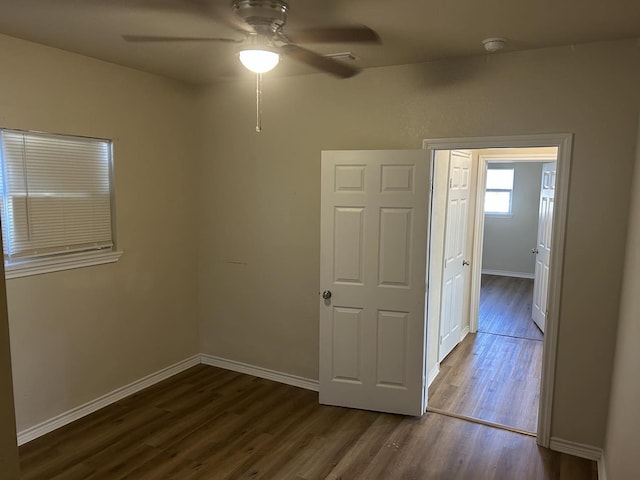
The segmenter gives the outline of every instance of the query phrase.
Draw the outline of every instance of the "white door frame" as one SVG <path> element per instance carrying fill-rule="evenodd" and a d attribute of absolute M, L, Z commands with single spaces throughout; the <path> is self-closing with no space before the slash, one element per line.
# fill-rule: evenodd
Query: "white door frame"
<path fill-rule="evenodd" d="M 484 206 L 486 182 L 486 172 L 488 163 L 505 163 L 528 162 L 545 163 L 557 160 L 557 155 L 551 154 L 490 154 L 490 155 L 479 155 L 476 197 L 476 208 L 474 225 L 472 258 L 476 261 L 472 262 L 471 281 L 470 316 L 470 333 L 477 333 L 478 325 L 480 296 L 482 267 L 482 257 L 484 237 Z"/>
<path fill-rule="evenodd" d="M 537 444 L 549 448 L 551 433 L 551 424 L 558 338 L 560 302 L 562 291 L 562 277 L 564 261 L 565 237 L 568 203 L 569 180 L 572 154 L 573 134 L 550 134 L 507 136 L 428 139 L 423 140 L 423 148 L 430 150 L 429 155 L 433 162 L 434 150 L 545 147 L 557 147 L 557 167 L 556 190 L 552 240 L 553 250 L 551 256 L 549 286 L 547 328 L 544 337 L 537 438 Z M 425 348 L 428 348 L 429 341 L 425 338 Z"/>

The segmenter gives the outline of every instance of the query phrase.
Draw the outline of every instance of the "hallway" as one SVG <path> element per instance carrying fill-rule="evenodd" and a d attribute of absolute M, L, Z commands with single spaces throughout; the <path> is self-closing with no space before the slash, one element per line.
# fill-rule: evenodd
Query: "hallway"
<path fill-rule="evenodd" d="M 531 307 L 533 280 L 518 278 L 483 275 L 482 282 L 478 330 L 477 334 L 469 334 L 445 359 L 440 366 L 440 372 L 429 389 L 428 407 L 503 425 L 518 430 L 535 433 L 537 425 L 543 344 L 543 335 L 531 320 Z"/>

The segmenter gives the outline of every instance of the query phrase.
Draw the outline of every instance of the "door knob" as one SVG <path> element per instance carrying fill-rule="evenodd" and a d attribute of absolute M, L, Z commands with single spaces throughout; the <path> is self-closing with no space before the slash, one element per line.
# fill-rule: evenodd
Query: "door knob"
<path fill-rule="evenodd" d="M 536 248 L 535 248 L 531 249 L 531 251 L 532 253 L 537 255 L 539 252 L 540 251 Z"/>
<path fill-rule="evenodd" d="M 469 266 L 470 264 L 470 262 L 466 260 L 463 260 L 462 265 L 465 266 Z"/>
<path fill-rule="evenodd" d="M 326 300 L 331 298 L 332 294 L 333 293 L 329 290 L 324 290 L 321 295 L 323 299 L 325 299 Z"/>

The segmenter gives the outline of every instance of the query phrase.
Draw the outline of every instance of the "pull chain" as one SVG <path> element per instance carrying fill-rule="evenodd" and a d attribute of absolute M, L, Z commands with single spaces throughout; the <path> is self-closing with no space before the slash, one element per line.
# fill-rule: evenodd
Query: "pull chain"
<path fill-rule="evenodd" d="M 262 131 L 262 74 L 257 72 L 256 79 L 256 132 L 259 133 Z"/>

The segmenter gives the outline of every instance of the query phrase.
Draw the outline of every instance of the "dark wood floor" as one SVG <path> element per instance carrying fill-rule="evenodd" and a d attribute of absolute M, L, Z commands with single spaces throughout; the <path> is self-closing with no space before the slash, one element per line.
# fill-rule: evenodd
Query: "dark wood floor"
<path fill-rule="evenodd" d="M 441 410 L 487 421 L 530 432 L 537 431 L 537 422 L 543 346 L 542 335 L 531 319 L 532 280 L 484 275 L 482 281 L 479 329 L 478 334 L 469 334 L 445 359 L 440 366 L 440 372 L 429 389 L 428 406 Z"/>
<path fill-rule="evenodd" d="M 24 480 L 166 479 L 171 480 L 197 479 L 342 480 L 505 479 L 551 479 L 576 480 L 596 478 L 595 463 L 539 448 L 534 438 L 432 413 L 417 418 L 317 405 L 317 393 L 212 367 L 200 365 L 21 447 L 20 454 Z"/>

